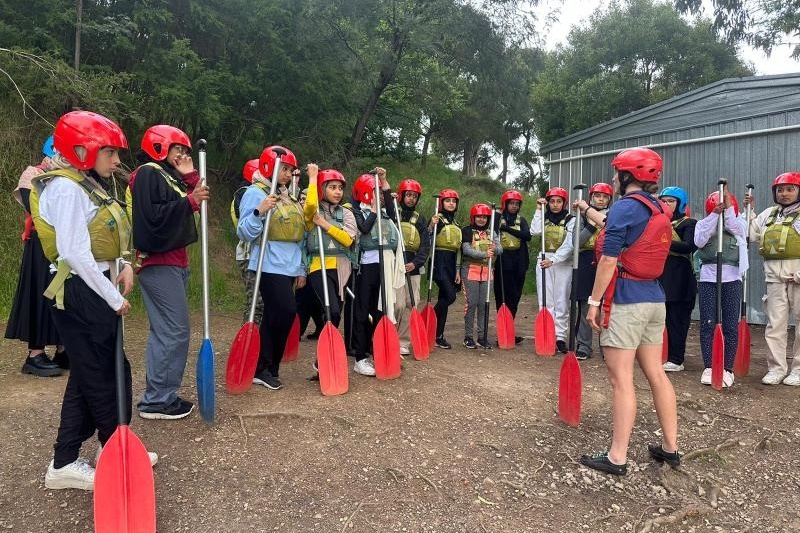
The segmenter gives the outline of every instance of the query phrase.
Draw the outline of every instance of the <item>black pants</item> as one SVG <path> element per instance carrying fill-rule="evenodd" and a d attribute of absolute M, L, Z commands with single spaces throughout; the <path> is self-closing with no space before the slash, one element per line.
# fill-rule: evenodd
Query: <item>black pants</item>
<path fill-rule="evenodd" d="M 342 303 L 339 299 L 338 275 L 336 269 L 326 270 L 328 296 L 330 308 L 331 321 L 334 327 L 338 328 L 341 320 Z M 311 289 L 311 295 L 314 300 L 314 304 L 317 309 L 322 309 L 324 318 L 324 310 L 325 302 L 322 272 L 320 269 L 311 273 L 308 278 Z"/>
<path fill-rule="evenodd" d="M 60 468 L 78 459 L 81 444 L 97 432 L 100 443 L 104 445 L 117 428 L 118 424 L 115 378 L 115 352 L 117 315 L 102 298 L 89 288 L 81 278 L 74 276 L 65 281 L 64 310 L 53 310 L 53 318 L 66 350 L 70 353 L 71 367 L 63 399 L 59 429 L 55 445 L 54 468 Z M 126 357 L 124 361 L 126 401 L 126 424 L 131 421 L 131 369 Z"/>
<path fill-rule="evenodd" d="M 308 284 L 295 292 L 295 298 L 300 327 L 299 335 L 302 338 L 308 326 L 309 321 L 313 320 L 315 328 L 315 333 L 319 333 L 324 325 L 324 320 L 323 309 L 320 305 L 314 291 L 310 286 L 310 279 Z"/>
<path fill-rule="evenodd" d="M 378 306 L 380 294 L 380 268 L 379 263 L 365 264 L 360 265 L 355 284 L 356 288 L 356 296 L 354 308 L 352 348 L 357 361 L 367 357 L 367 353 L 371 352 L 371 339 L 375 328 L 382 315 L 378 310 Z M 372 322 L 368 319 L 372 316 Z"/>
<path fill-rule="evenodd" d="M 497 311 L 504 301 L 514 318 L 516 316 L 519 302 L 521 298 L 525 275 L 524 271 L 521 273 L 514 270 L 500 270 L 499 268 L 494 271 L 495 275 L 494 280 L 494 292 L 496 307 Z M 503 298 L 503 291 L 505 294 L 505 302 Z"/>
<path fill-rule="evenodd" d="M 691 320 L 691 314 L 694 307 L 694 302 L 666 302 L 666 325 L 668 336 L 668 361 L 680 366 L 684 362 L 687 338 Z"/>
<path fill-rule="evenodd" d="M 296 305 L 293 291 L 294 277 L 278 274 L 262 273 L 260 281 L 259 291 L 265 304 L 263 317 L 259 328 L 260 336 L 260 346 L 259 359 L 256 370 L 257 374 L 266 369 L 274 376 L 278 377 L 280 364 L 284 351 L 286 343 L 296 312 Z"/>
<path fill-rule="evenodd" d="M 438 298 L 434 308 L 435 314 L 437 318 L 437 329 L 436 334 L 437 338 L 442 337 L 445 329 L 448 311 L 449 306 L 455 301 L 457 293 L 457 288 L 453 279 L 439 279 L 435 278 L 434 280 L 438 288 Z"/>

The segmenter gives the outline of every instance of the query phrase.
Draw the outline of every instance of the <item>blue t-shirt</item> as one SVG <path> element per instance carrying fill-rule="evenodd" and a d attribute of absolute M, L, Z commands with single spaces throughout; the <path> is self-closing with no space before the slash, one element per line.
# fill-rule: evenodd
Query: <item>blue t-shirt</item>
<path fill-rule="evenodd" d="M 613 204 L 608 213 L 605 228 L 606 233 L 602 251 L 602 255 L 613 257 L 619 257 L 624 248 L 628 247 L 632 244 L 642 235 L 651 216 L 651 211 L 639 201 L 628 196 L 635 194 L 639 194 L 650 200 L 656 201 L 652 195 L 637 191 L 625 196 Z M 665 294 L 658 280 L 635 280 L 618 277 L 616 285 L 613 302 L 619 304 L 625 304 L 651 302 L 658 303 L 665 302 Z"/>

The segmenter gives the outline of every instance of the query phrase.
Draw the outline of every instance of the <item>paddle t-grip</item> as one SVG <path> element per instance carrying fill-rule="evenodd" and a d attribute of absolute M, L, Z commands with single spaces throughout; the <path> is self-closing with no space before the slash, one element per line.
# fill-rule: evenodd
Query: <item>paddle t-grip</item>
<path fill-rule="evenodd" d="M 207 143 L 206 139 L 199 139 L 196 143 L 197 146 L 199 151 L 205 151 L 206 149 Z"/>

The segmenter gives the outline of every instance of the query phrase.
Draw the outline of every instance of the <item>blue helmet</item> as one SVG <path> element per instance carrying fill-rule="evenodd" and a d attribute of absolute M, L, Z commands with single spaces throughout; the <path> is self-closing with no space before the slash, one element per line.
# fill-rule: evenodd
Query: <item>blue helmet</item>
<path fill-rule="evenodd" d="M 54 138 L 51 134 L 44 142 L 42 149 L 42 153 L 46 156 L 51 158 L 55 156 L 57 152 L 54 147 Z"/>
<path fill-rule="evenodd" d="M 666 187 L 658 194 L 659 198 L 666 196 L 675 197 L 678 201 L 678 213 L 685 213 L 685 209 L 688 202 L 688 195 L 685 190 L 680 187 L 674 186 Z"/>

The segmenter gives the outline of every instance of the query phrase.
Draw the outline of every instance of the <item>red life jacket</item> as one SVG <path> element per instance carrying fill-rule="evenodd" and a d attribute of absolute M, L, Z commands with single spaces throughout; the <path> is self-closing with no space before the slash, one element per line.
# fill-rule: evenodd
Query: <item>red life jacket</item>
<path fill-rule="evenodd" d="M 636 280 L 654 280 L 659 278 L 663 272 L 665 262 L 669 253 L 672 237 L 671 213 L 661 201 L 654 201 L 641 194 L 629 194 L 626 198 L 636 199 L 648 208 L 651 214 L 646 226 L 639 238 L 633 243 L 622 251 L 618 258 L 617 267 L 603 297 L 603 327 L 607 328 L 609 323 L 611 306 L 618 277 Z M 595 255 L 598 262 L 601 256 L 606 233 L 603 227 L 596 241 L 595 248 Z"/>

